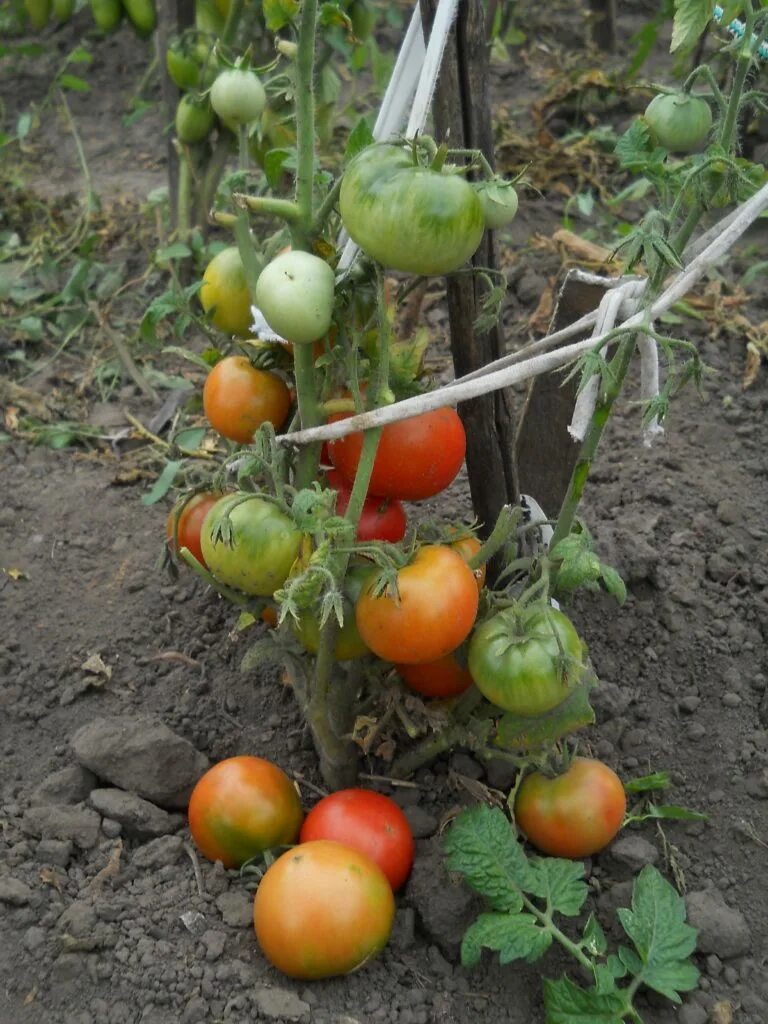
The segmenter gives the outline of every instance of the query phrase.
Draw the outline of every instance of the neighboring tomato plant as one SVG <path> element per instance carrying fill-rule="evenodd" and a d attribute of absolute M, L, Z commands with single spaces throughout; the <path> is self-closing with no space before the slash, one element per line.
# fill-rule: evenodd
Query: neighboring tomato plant
<path fill-rule="evenodd" d="M 274 373 L 254 368 L 245 356 L 230 356 L 219 361 L 212 369 L 206 379 L 203 391 L 204 412 L 211 425 L 220 435 L 244 445 L 252 441 L 254 433 L 262 423 L 269 422 L 278 430 L 282 427 L 290 409 L 291 400 L 288 388 L 284 381 Z"/>
<path fill-rule="evenodd" d="M 405 883 L 410 872 L 414 854 L 413 836 L 406 817 L 398 805 L 391 798 L 369 790 L 355 788 L 338 791 L 322 799 L 305 818 L 300 834 L 300 843 L 323 839 L 336 841 L 352 848 L 369 857 L 384 873 L 395 892 Z"/>
<path fill-rule="evenodd" d="M 364 502 L 357 528 L 357 540 L 361 542 L 376 541 L 376 540 L 396 543 L 404 537 L 407 525 L 406 515 L 401 503 L 395 499 L 379 497 L 367 497 Z M 336 511 L 338 515 L 343 516 L 347 509 L 351 494 L 351 487 L 347 480 L 337 470 L 328 470 L 325 474 L 328 485 L 337 492 Z"/>
<path fill-rule="evenodd" d="M 303 816 L 301 803 L 295 787 L 282 770 L 271 762 L 255 756 L 238 756 L 219 762 L 201 777 L 191 795 L 188 810 L 190 830 L 196 845 L 209 860 L 221 860 L 226 868 L 235 868 L 266 850 L 294 843 L 298 834 Z"/>
<path fill-rule="evenodd" d="M 250 595 L 268 597 L 284 583 L 299 552 L 302 536 L 292 520 L 272 502 L 249 493 L 236 493 L 222 498 L 207 514 L 201 532 L 201 546 L 203 555 L 210 571 L 219 582 Z"/>
<path fill-rule="evenodd" d="M 584 670 L 584 646 L 570 620 L 561 612 L 548 606 L 537 605 L 522 609 L 515 607 L 498 612 L 476 629 L 469 644 L 468 667 L 477 687 L 489 701 L 498 707 L 521 716 L 532 717 L 546 713 L 561 704 L 581 680 Z"/>
<path fill-rule="evenodd" d="M 705 142 L 712 125 L 712 112 L 709 103 L 705 100 L 686 93 L 657 95 L 647 107 L 644 116 L 649 126 L 654 141 L 672 153 L 689 153 L 697 151 Z"/>
<path fill-rule="evenodd" d="M 621 827 L 626 811 L 626 797 L 624 787 L 615 772 L 602 762 L 576 756 L 563 774 L 551 777 L 537 771 L 526 776 L 518 789 L 514 806 L 515 821 L 533 845 L 543 852 L 557 857 L 582 858 L 598 852 L 610 843 Z"/>
<path fill-rule="evenodd" d="M 261 272 L 256 285 L 256 304 L 273 331 L 290 343 L 303 344 L 317 341 L 328 333 L 333 312 L 335 280 L 333 271 L 329 264 L 313 254 L 297 250 L 292 250 L 276 256 Z"/>
<path fill-rule="evenodd" d="M 453 652 L 435 661 L 422 664 L 396 664 L 396 669 L 409 688 L 425 697 L 441 698 L 445 699 L 460 695 L 473 685 L 473 680 L 469 670 L 458 662 Z"/>
<path fill-rule="evenodd" d="M 309 980 L 343 975 L 359 968 L 384 948 L 391 932 L 395 909 L 393 893 L 387 878 L 378 866 L 365 855 L 337 842 L 318 840 L 304 843 L 282 855 L 266 872 L 258 887 L 254 903 L 254 925 L 258 942 L 267 959 L 278 969 L 290 977 Z"/>
<path fill-rule="evenodd" d="M 459 472 L 466 452 L 466 434 L 458 414 L 451 408 L 440 408 L 384 427 L 381 434 L 368 491 L 372 495 L 415 501 L 432 497 L 447 488 Z M 354 433 L 328 444 L 328 451 L 332 462 L 346 480 L 354 481 L 362 450 L 363 433 Z M 338 414 L 331 417 L 331 422 L 347 418 L 347 414 Z"/>
<path fill-rule="evenodd" d="M 200 301 L 212 324 L 224 333 L 241 337 L 247 337 L 252 323 L 251 298 L 247 285 L 242 261 L 237 247 L 231 246 L 220 251 L 209 263 L 203 275 L 203 282 L 200 292 Z"/>
<path fill-rule="evenodd" d="M 472 256 L 479 246 L 485 227 L 483 204 L 471 185 L 460 175 L 415 164 L 412 148 L 386 144 L 369 146 L 352 158 L 343 175 L 340 196 L 340 212 L 345 228 L 365 253 L 388 268 L 423 275 L 445 274 L 456 270 Z"/>
<path fill-rule="evenodd" d="M 449 547 L 438 545 L 427 545 L 418 549 L 412 561 L 397 573 L 397 595 L 383 594 L 375 597 L 373 591 L 375 580 L 366 585 L 356 605 L 356 620 L 360 634 L 371 650 L 383 659 L 394 663 L 417 664 L 432 662 L 448 654 L 460 645 L 470 632 L 477 613 L 478 593 L 474 576 L 460 555 Z"/>
<path fill-rule="evenodd" d="M 201 492 L 183 500 L 182 506 L 171 510 L 166 523 L 166 536 L 169 549 L 177 553 L 183 548 L 187 548 L 198 562 L 207 568 L 201 546 L 201 533 L 202 525 L 208 512 L 222 497 L 221 492 Z"/>

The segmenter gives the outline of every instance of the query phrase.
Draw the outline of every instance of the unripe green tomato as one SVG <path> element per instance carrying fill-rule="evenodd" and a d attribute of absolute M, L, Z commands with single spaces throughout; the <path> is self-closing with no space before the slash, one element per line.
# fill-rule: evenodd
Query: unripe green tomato
<path fill-rule="evenodd" d="M 45 28 L 48 23 L 51 12 L 51 0 L 24 0 L 24 6 L 32 26 L 36 31 L 40 31 Z"/>
<path fill-rule="evenodd" d="M 93 18 L 95 23 L 100 30 L 105 33 L 110 33 L 116 30 L 120 23 L 123 15 L 123 8 L 120 0 L 90 0 L 90 5 Z"/>
<path fill-rule="evenodd" d="M 200 66 L 194 56 L 178 44 L 171 44 L 166 53 L 166 65 L 170 78 L 179 89 L 184 91 L 195 89 L 199 86 L 200 78 Z"/>
<path fill-rule="evenodd" d="M 53 0 L 52 4 L 52 8 L 54 16 L 57 20 L 63 23 L 69 21 L 74 13 L 75 5 L 75 0 Z"/>
<path fill-rule="evenodd" d="M 122 0 L 125 11 L 131 24 L 138 35 L 142 38 L 149 38 L 156 28 L 157 22 L 157 14 L 154 0 Z"/>
<path fill-rule="evenodd" d="M 200 101 L 191 95 L 183 95 L 176 110 L 175 124 L 176 134 L 180 142 L 190 145 L 204 141 L 212 130 L 215 123 L 215 117 L 207 101 Z"/>
<path fill-rule="evenodd" d="M 293 250 L 278 256 L 267 265 L 258 278 L 255 295 L 256 304 L 272 330 L 288 341 L 299 344 L 310 343 L 322 338 L 330 328 L 334 302 L 335 277 L 331 266 L 320 258 L 307 252 Z"/>
<path fill-rule="evenodd" d="M 512 185 L 494 181 L 484 181 L 473 185 L 482 202 L 486 229 L 491 230 L 496 230 L 510 223 L 516 215 L 518 208 L 518 199 L 516 191 Z"/>
<path fill-rule="evenodd" d="M 211 87 L 210 96 L 211 104 L 216 114 L 226 126 L 235 131 L 242 125 L 250 124 L 260 117 L 266 103 L 266 93 L 260 79 L 253 71 L 233 68 L 221 71 Z"/>
<path fill-rule="evenodd" d="M 689 153 L 698 151 L 706 140 L 712 125 L 712 113 L 709 103 L 704 99 L 686 93 L 657 95 L 647 107 L 644 116 L 650 129 L 654 141 L 672 153 Z"/>

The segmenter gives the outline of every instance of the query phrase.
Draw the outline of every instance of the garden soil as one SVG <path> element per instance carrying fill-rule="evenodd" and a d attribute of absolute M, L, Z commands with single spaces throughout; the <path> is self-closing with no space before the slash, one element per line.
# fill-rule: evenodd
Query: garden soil
<path fill-rule="evenodd" d="M 507 791 L 511 778 L 459 751 L 418 772 L 409 787 L 370 782 L 402 803 L 418 837 L 414 876 L 399 897 L 394 936 L 382 956 L 351 977 L 308 984 L 281 977 L 260 955 L 250 922 L 255 876 L 223 871 L 195 853 L 176 801 L 159 795 L 142 803 L 128 791 L 150 793 L 167 745 L 179 737 L 178 771 L 198 772 L 201 762 L 249 752 L 274 760 L 295 778 L 309 807 L 321 786 L 310 741 L 279 673 L 239 671 L 250 636 L 234 632 L 235 612 L 187 573 L 174 581 L 157 568 L 169 505 L 139 503 L 151 482 L 144 471 L 131 473 L 137 452 L 102 445 L 59 452 L 13 440 L 0 446 L 0 621 L 0 1024 L 201 1024 L 299 1020 L 322 1024 L 541 1023 L 541 981 L 570 967 L 554 950 L 537 964 L 500 967 L 489 958 L 471 972 L 458 965 L 459 937 L 479 907 L 440 867 L 440 825 L 483 790 Z M 707 813 L 706 822 L 643 824 L 586 864 L 589 902 L 616 941 L 615 909 L 629 903 L 632 873 L 653 862 L 684 892 L 700 935 L 700 987 L 678 1008 L 651 994 L 637 1004 L 646 1024 L 764 1023 L 768 1018 L 768 674 L 768 463 L 764 425 L 768 394 L 766 370 L 744 391 L 744 331 L 726 329 L 729 316 L 765 319 L 765 292 L 729 309 L 725 300 L 751 262 L 762 231 L 723 272 L 725 288 L 709 287 L 710 313 L 673 329 L 694 332 L 714 373 L 675 402 L 664 440 L 644 448 L 637 405 L 624 400 L 604 440 L 583 511 L 602 557 L 621 571 L 629 590 L 623 608 L 599 593 L 580 597 L 571 611 L 602 682 L 595 699 L 598 721 L 581 743 L 628 778 L 665 769 L 675 784 L 664 799 Z M 146 56 L 125 30 L 93 48 L 100 56 L 89 73 L 97 85 L 89 99 L 71 98 L 97 190 L 107 199 L 140 201 L 163 181 L 157 118 L 149 116 L 123 131 L 118 120 Z M 505 252 L 510 286 L 506 319 L 513 344 L 561 268 L 556 246 L 525 246 L 531 232 L 550 237 L 563 207 L 555 192 L 538 200 L 531 192 L 514 230 L 523 257 Z M 156 409 L 129 381 L 104 400 L 91 389 L 78 397 L 79 407 L 107 430 L 125 422 L 125 410 L 146 423 Z M 56 143 L 57 159 L 44 161 L 29 192 L 63 194 L 76 180 L 68 142 Z M 76 350 L 25 383 L 45 399 L 75 388 L 81 356 Z M 11 109 L 41 97 L 51 71 L 43 61 L 18 73 Z M 128 735 L 145 741 L 145 757 L 128 781 L 109 779 Z M 466 517 L 470 508 L 464 480 L 425 511 Z M 497 71 L 499 110 L 531 80 L 524 68 Z M 55 50 L 66 53 L 87 23 L 82 13 L 72 27 L 51 36 Z M 541 41 L 540 61 L 552 60 L 562 42 L 555 32 Z M 445 335 L 445 316 L 438 305 L 428 314 L 435 336 Z M 387 762 L 371 757 L 362 770 L 385 778 Z M 123 731 L 116 737 L 103 720 L 118 718 Z M 433 366 L 445 373 L 444 345 Z"/>

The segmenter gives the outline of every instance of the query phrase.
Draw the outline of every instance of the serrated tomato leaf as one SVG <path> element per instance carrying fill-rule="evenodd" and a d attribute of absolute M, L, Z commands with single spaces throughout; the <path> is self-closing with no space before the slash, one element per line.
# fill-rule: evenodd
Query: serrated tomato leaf
<path fill-rule="evenodd" d="M 541 957 L 551 945 L 553 935 L 540 926 L 532 915 L 525 913 L 520 914 L 500 913 L 481 914 L 477 919 L 466 931 L 461 945 L 461 962 L 463 966 L 470 967 L 476 966 L 480 960 L 482 949 L 487 948 L 499 953 L 500 964 L 504 965 L 520 958 L 532 963 Z"/>
<path fill-rule="evenodd" d="M 622 1024 L 628 1009 L 626 997 L 619 991 L 600 993 L 594 988 L 585 990 L 564 977 L 555 981 L 544 979 L 544 1000 L 546 1024 Z"/>
<path fill-rule="evenodd" d="M 531 877 L 528 887 L 530 893 L 546 901 L 547 911 L 551 910 L 572 917 L 580 913 L 587 895 L 587 887 L 583 880 L 584 874 L 584 862 L 553 858 L 537 858 L 530 861 Z"/>
<path fill-rule="evenodd" d="M 516 839 L 509 821 L 501 810 L 479 805 L 461 813 L 449 831 L 444 844 L 448 870 L 461 873 L 470 887 L 487 899 L 495 910 L 516 913 L 522 908 L 521 890 L 530 891 L 532 872 L 521 846 Z"/>

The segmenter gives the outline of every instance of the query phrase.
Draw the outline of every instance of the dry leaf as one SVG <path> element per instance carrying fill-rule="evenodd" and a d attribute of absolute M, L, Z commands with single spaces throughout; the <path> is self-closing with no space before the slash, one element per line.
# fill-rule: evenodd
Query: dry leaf
<path fill-rule="evenodd" d="M 62 893 L 61 883 L 55 871 L 49 868 L 42 868 L 39 873 L 39 878 L 43 883 L 52 887 L 60 894 Z"/>
<path fill-rule="evenodd" d="M 86 887 L 85 892 L 87 892 L 100 887 L 105 880 L 118 874 L 120 869 L 120 863 L 123 846 L 122 839 L 118 838 L 107 863 L 91 880 Z"/>
<path fill-rule="evenodd" d="M 112 674 L 112 668 L 106 665 L 99 654 L 96 653 L 89 656 L 84 663 L 80 666 L 81 670 L 85 671 L 91 674 L 104 677 L 107 681 L 111 680 Z"/>
<path fill-rule="evenodd" d="M 746 347 L 746 359 L 744 372 L 742 380 L 742 390 L 746 390 L 752 386 L 757 378 L 761 363 L 761 354 L 758 348 L 753 342 L 749 342 Z"/>
<path fill-rule="evenodd" d="M 168 650 L 159 653 L 148 660 L 153 661 L 177 661 L 191 667 L 200 667 L 200 662 L 187 655 L 182 652 L 174 650 Z"/>
<path fill-rule="evenodd" d="M 3 567 L 2 572 L 14 581 L 25 580 L 29 579 L 28 575 L 24 571 L 17 568 L 7 568 Z"/>
<path fill-rule="evenodd" d="M 612 250 L 587 240 L 567 229 L 560 229 L 552 235 L 553 241 L 564 248 L 568 252 L 575 257 L 586 262 L 602 265 L 620 262 L 612 258 Z"/>
<path fill-rule="evenodd" d="M 729 1002 L 724 1000 L 715 1004 L 711 1009 L 709 1018 L 710 1024 L 733 1024 L 734 1016 L 733 1005 Z"/>
<path fill-rule="evenodd" d="M 39 989 L 36 985 L 28 992 L 23 1001 L 23 1005 L 28 1006 L 36 999 Z"/>
<path fill-rule="evenodd" d="M 394 759 L 396 748 L 396 744 L 392 738 L 387 738 L 382 742 L 374 752 L 377 757 L 379 757 L 388 763 Z"/>
<path fill-rule="evenodd" d="M 554 304 L 554 290 L 552 285 L 548 284 L 541 296 L 538 304 L 536 308 L 529 318 L 528 323 L 529 329 L 534 332 L 545 334 L 548 330 L 552 315 Z"/>

